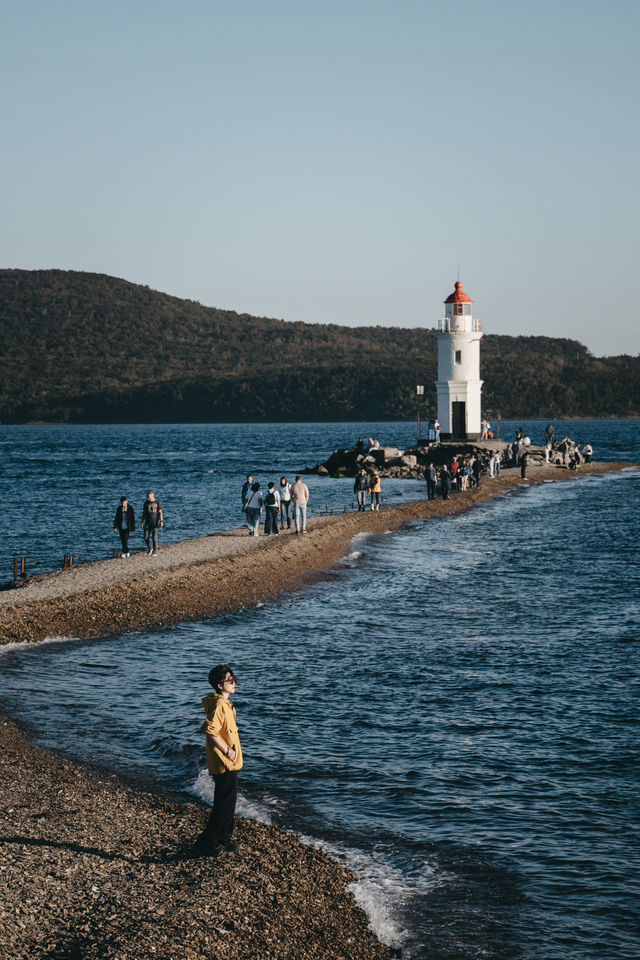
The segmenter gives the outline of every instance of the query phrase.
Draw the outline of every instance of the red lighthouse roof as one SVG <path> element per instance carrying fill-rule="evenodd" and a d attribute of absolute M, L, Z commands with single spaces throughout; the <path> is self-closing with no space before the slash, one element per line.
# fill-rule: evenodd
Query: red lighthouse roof
<path fill-rule="evenodd" d="M 458 280 L 455 284 L 455 291 L 444 301 L 446 304 L 451 303 L 458 303 L 462 302 L 471 303 L 473 302 L 469 296 L 462 291 L 462 283 Z"/>

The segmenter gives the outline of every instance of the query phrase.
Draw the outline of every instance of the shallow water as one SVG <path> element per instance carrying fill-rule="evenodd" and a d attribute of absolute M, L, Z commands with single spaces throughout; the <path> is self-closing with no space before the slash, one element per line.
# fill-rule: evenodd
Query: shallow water
<path fill-rule="evenodd" d="M 167 786 L 207 794 L 198 698 L 207 692 L 206 673 L 213 662 L 230 661 L 240 674 L 236 701 L 246 762 L 242 777 L 242 812 L 285 825 L 336 854 L 343 854 L 359 874 L 356 892 L 382 938 L 401 947 L 406 958 L 541 958 L 635 958 L 639 955 L 636 916 L 639 888 L 638 720 L 640 611 L 638 563 L 640 472 L 634 470 L 518 489 L 461 516 L 414 523 L 400 534 L 357 538 L 340 568 L 298 594 L 230 616 L 134 638 L 61 642 L 5 652 L 0 658 L 0 697 L 13 713 L 29 724 L 43 743 L 129 773 L 158 777 Z M 634 457 L 634 439 L 617 439 Z"/>

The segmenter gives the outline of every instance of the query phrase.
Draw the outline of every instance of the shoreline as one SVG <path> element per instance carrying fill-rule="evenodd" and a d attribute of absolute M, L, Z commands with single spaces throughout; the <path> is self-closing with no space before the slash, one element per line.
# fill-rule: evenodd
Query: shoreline
<path fill-rule="evenodd" d="M 451 500 L 414 500 L 383 507 L 378 511 L 352 512 L 308 519 L 309 535 L 297 536 L 290 530 L 273 537 L 249 537 L 246 530 L 239 528 L 162 546 L 157 557 L 149 558 L 143 550 L 126 560 L 118 558 L 99 561 L 35 576 L 22 585 L 0 592 L 0 644 L 40 641 L 48 637 L 87 638 L 149 631 L 180 623 L 231 613 L 298 589 L 306 580 L 316 578 L 346 555 L 349 542 L 360 532 L 378 533 L 401 529 L 408 521 L 454 515 L 487 501 L 504 489 L 554 480 L 579 480 L 581 476 L 625 470 L 637 465 L 618 461 L 583 465 L 577 474 L 556 465 L 530 467 L 525 481 L 515 467 L 492 479 L 482 478 L 481 487 L 453 494 Z"/>
<path fill-rule="evenodd" d="M 346 887 L 356 878 L 339 863 L 280 828 L 237 816 L 238 853 L 226 853 L 222 859 L 190 858 L 188 851 L 206 821 L 206 809 L 194 802 L 173 800 L 127 784 L 116 775 L 44 751 L 27 741 L 21 729 L 0 711 L 2 812 L 0 891 L 1 952 L 6 960 L 94 960 L 207 960 L 214 955 L 221 960 L 260 960 L 268 956 L 292 960 L 387 960 L 396 954 L 377 940 L 366 916 Z"/>
<path fill-rule="evenodd" d="M 238 816 L 236 823 L 240 849 L 219 860 L 189 858 L 188 849 L 204 824 L 206 810 L 202 805 L 96 767 L 43 750 L 0 707 L 2 815 L 0 897 L 3 955 L 8 958 L 107 960 L 209 960 L 261 960 L 269 955 L 287 960 L 386 960 L 398 954 L 378 941 L 348 886 L 356 878 L 341 864 L 282 829 Z M 588 464 L 577 474 L 557 467 L 534 468 L 524 482 L 515 468 L 447 501 L 410 501 L 374 512 L 342 514 L 311 520 L 309 536 L 249 537 L 235 530 L 163 547 L 155 561 L 141 554 L 129 561 L 109 560 L 36 577 L 21 588 L 0 595 L 3 643 L 42 640 L 56 628 L 57 637 L 90 637 L 152 629 L 190 619 L 200 619 L 270 600 L 318 576 L 343 557 L 354 535 L 401 529 L 409 520 L 452 516 L 487 502 L 507 489 L 634 468 L 635 464 L 616 462 Z"/>

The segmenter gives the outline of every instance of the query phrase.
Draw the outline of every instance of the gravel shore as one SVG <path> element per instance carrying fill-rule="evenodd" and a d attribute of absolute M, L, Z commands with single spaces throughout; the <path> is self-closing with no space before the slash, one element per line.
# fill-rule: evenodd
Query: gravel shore
<path fill-rule="evenodd" d="M 160 796 L 88 767 L 44 752 L 29 742 L 9 719 L 0 715 L 3 749 L 0 758 L 0 944 L 3 958 L 38 960 L 146 960 L 153 957 L 163 960 L 297 958 L 376 960 L 394 955 L 369 930 L 367 919 L 345 888 L 353 877 L 338 864 L 280 829 L 239 818 L 240 850 L 217 859 L 192 859 L 187 851 L 204 823 L 205 810 L 196 804 Z M 0 642 L 36 641 L 49 636 L 92 636 L 141 631 L 184 620 L 213 616 L 273 598 L 341 559 L 355 534 L 398 529 L 409 520 L 455 514 L 481 503 L 522 480 L 514 469 L 448 501 L 414 501 L 370 512 L 313 519 L 306 537 L 287 533 L 268 538 L 250 538 L 240 529 L 164 547 L 155 559 L 141 554 L 126 560 L 109 560 L 34 578 L 18 589 L 0 593 Z M 574 473 L 552 466 L 532 468 L 527 483 L 576 478 Z M 625 463 L 598 463 L 583 467 L 578 475 L 624 469 Z"/>

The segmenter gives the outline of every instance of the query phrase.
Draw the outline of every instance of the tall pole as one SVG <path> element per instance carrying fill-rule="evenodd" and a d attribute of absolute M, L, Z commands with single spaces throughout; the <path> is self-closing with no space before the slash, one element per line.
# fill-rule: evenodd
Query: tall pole
<path fill-rule="evenodd" d="M 418 400 L 417 425 L 417 445 L 420 446 L 421 442 L 420 415 L 420 405 L 421 399 L 424 394 L 424 385 L 416 385 L 416 392 Z"/>

